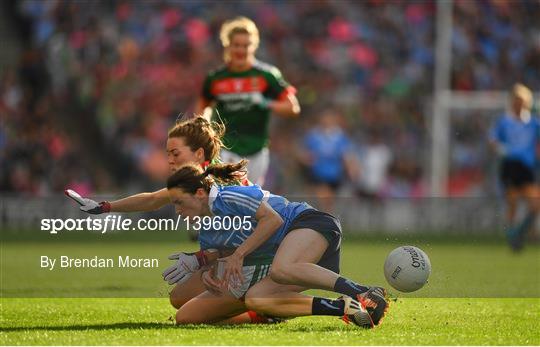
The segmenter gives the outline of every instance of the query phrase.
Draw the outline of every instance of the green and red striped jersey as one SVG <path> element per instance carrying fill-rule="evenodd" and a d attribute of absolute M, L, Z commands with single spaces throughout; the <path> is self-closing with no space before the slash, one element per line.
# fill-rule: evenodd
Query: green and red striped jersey
<path fill-rule="evenodd" d="M 209 102 L 215 102 L 212 117 L 214 121 L 223 122 L 226 127 L 226 131 L 223 140 L 226 147 L 233 152 L 243 156 L 251 155 L 258 152 L 268 144 L 268 138 L 270 114 L 270 110 L 258 107 L 251 102 L 253 95 L 260 93 L 264 98 L 274 100 L 281 100 L 296 92 L 295 88 L 285 81 L 277 67 L 261 62 L 257 60 L 250 69 L 242 72 L 232 72 L 225 66 L 211 72 L 206 77 L 203 87 L 202 96 Z"/>

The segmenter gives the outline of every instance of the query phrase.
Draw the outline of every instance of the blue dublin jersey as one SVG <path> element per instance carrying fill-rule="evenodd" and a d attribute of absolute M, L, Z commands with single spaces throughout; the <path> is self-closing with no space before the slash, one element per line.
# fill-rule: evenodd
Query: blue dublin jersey
<path fill-rule="evenodd" d="M 523 122 L 510 115 L 507 114 L 498 119 L 491 131 L 490 135 L 491 139 L 497 142 L 503 146 L 505 150 L 505 158 L 518 160 L 529 167 L 534 168 L 536 161 L 536 146 L 540 140 L 540 122 L 537 117 L 532 116 L 528 122 Z"/>
<path fill-rule="evenodd" d="M 280 215 L 284 222 L 280 228 L 262 245 L 246 257 L 245 261 L 246 265 L 262 262 L 267 262 L 272 260 L 291 223 L 299 214 L 308 209 L 313 209 L 308 203 L 289 202 L 285 197 L 272 194 L 263 190 L 257 185 L 252 186 L 212 186 L 209 196 L 209 206 L 215 220 L 223 223 L 221 229 L 208 229 L 200 230 L 199 241 L 202 249 L 217 248 L 237 248 L 249 236 L 257 226 L 256 213 L 261 203 L 266 202 Z M 226 221 L 227 227 L 223 227 Z"/>
<path fill-rule="evenodd" d="M 311 166 L 311 172 L 316 178 L 330 182 L 338 182 L 343 178 L 344 170 L 343 159 L 345 155 L 351 148 L 351 144 L 348 138 L 341 129 L 336 129 L 328 132 L 322 131 L 316 128 L 308 133 L 304 138 L 303 143 L 304 147 L 312 154 L 314 160 Z"/>

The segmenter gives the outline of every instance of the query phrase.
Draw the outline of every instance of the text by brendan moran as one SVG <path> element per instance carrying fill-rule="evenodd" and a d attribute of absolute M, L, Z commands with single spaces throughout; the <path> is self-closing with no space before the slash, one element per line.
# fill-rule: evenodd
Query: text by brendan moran
<path fill-rule="evenodd" d="M 40 267 L 49 269 L 53 271 L 56 267 L 64 269 L 75 268 L 159 268 L 159 260 L 155 258 L 136 258 L 128 256 L 119 256 L 116 258 L 103 258 L 96 256 L 88 258 L 75 258 L 67 256 L 61 256 L 57 258 L 53 258 L 46 256 L 40 256 Z"/>

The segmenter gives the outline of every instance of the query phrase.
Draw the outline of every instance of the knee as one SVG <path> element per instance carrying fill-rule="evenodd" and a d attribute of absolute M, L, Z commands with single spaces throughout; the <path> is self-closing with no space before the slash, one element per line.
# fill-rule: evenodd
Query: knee
<path fill-rule="evenodd" d="M 274 264 L 271 269 L 270 272 L 270 276 L 273 281 L 280 284 L 289 284 L 293 283 L 293 274 L 289 267 L 284 266 L 279 264 Z"/>
<path fill-rule="evenodd" d="M 251 298 L 246 297 L 245 300 L 245 304 L 247 309 L 253 311 L 260 311 L 261 302 L 260 302 L 261 300 L 253 297 Z"/>
<path fill-rule="evenodd" d="M 247 309 L 253 311 L 260 312 L 264 311 L 264 300 L 261 296 L 256 293 L 249 293 L 245 295 L 244 302 L 245 304 Z"/>
<path fill-rule="evenodd" d="M 196 315 L 192 314 L 191 314 L 186 310 L 179 309 L 176 313 L 176 315 L 175 320 L 177 325 L 195 324 L 199 324 L 204 322 L 201 318 Z"/>
<path fill-rule="evenodd" d="M 182 310 L 178 310 L 176 313 L 176 315 L 175 320 L 177 325 L 181 325 L 190 324 L 192 323 L 187 315 L 184 314 Z"/>
<path fill-rule="evenodd" d="M 171 304 L 174 308 L 179 309 L 184 305 L 186 301 L 181 298 L 176 297 L 172 295 L 172 292 L 171 295 L 169 299 Z"/>
<path fill-rule="evenodd" d="M 191 299 L 197 295 L 193 295 L 192 291 L 186 289 L 184 286 L 180 285 L 176 285 L 173 289 L 169 294 L 169 299 L 170 303 L 174 308 L 179 309 Z"/>

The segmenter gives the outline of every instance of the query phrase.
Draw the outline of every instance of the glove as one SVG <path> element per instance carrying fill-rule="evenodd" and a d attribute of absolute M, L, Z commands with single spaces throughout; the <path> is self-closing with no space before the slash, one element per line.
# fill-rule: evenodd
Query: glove
<path fill-rule="evenodd" d="M 251 103 L 252 107 L 256 107 L 261 109 L 266 110 L 269 108 L 269 100 L 268 100 L 260 93 L 252 93 L 248 98 L 249 102 Z"/>
<path fill-rule="evenodd" d="M 111 211 L 111 206 L 109 202 L 105 201 L 98 203 L 91 199 L 81 197 L 78 193 L 70 189 L 65 190 L 66 195 L 75 201 L 80 205 L 80 210 L 92 214 L 98 214 L 107 213 Z"/>
<path fill-rule="evenodd" d="M 173 260 L 177 260 L 174 265 L 171 266 L 164 270 L 162 274 L 164 281 L 168 281 L 168 284 L 182 283 L 186 281 L 190 278 L 192 274 L 198 270 L 203 266 L 207 264 L 207 261 L 202 250 L 194 253 L 188 253 L 180 252 L 171 254 L 167 259 Z"/>
<path fill-rule="evenodd" d="M 84 212 L 86 212 L 90 214 L 101 214 L 110 212 L 110 203 L 106 201 L 105 201 L 98 203 L 95 201 L 90 199 L 84 198 L 85 204 L 80 206 L 80 210 Z"/>

